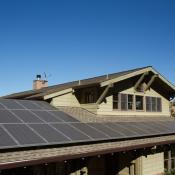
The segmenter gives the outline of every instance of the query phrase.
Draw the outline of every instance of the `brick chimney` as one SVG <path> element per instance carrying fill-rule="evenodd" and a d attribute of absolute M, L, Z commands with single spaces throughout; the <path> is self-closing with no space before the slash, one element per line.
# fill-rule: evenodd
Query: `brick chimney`
<path fill-rule="evenodd" d="M 48 81 L 47 80 L 43 80 L 41 79 L 41 75 L 36 75 L 36 80 L 33 81 L 33 89 L 36 90 L 41 89 L 45 87 L 48 87 Z"/>

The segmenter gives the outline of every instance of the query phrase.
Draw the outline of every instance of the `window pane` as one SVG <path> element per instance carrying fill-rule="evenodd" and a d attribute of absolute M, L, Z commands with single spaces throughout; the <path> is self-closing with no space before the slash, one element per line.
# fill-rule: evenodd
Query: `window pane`
<path fill-rule="evenodd" d="M 136 110 L 143 110 L 143 96 L 136 96 Z"/>
<path fill-rule="evenodd" d="M 151 102 L 151 97 L 146 97 L 146 111 L 152 112 L 150 111 L 152 110 L 151 107 L 152 107 Z"/>
<path fill-rule="evenodd" d="M 128 109 L 131 110 L 133 109 L 133 95 L 128 95 Z"/>
<path fill-rule="evenodd" d="M 152 111 L 155 112 L 156 112 L 156 98 L 154 97 L 152 97 Z"/>
<path fill-rule="evenodd" d="M 157 98 L 157 112 L 161 112 L 162 111 L 162 107 L 161 98 Z"/>
<path fill-rule="evenodd" d="M 113 109 L 118 109 L 118 93 L 116 94 L 114 94 L 113 97 Z"/>
<path fill-rule="evenodd" d="M 168 170 L 168 160 L 165 160 L 164 163 L 164 169 L 167 170 Z"/>
<path fill-rule="evenodd" d="M 127 94 L 121 94 L 121 110 L 127 110 Z"/>
<path fill-rule="evenodd" d="M 86 92 L 85 95 L 85 103 L 94 103 L 95 101 L 95 99 L 94 92 Z"/>

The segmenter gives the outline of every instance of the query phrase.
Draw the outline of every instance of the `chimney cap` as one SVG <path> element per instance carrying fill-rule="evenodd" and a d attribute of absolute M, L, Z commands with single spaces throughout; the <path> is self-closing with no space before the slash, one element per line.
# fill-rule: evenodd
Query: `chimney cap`
<path fill-rule="evenodd" d="M 40 80 L 41 79 L 41 75 L 39 74 L 36 75 L 37 80 Z"/>

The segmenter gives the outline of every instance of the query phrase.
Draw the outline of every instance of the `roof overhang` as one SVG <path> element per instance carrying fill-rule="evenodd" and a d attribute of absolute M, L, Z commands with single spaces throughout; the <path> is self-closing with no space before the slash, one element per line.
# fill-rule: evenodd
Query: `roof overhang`
<path fill-rule="evenodd" d="M 146 72 L 150 72 L 150 71 L 154 73 L 155 75 L 159 75 L 159 78 L 166 83 L 170 87 L 175 91 L 175 86 L 171 83 L 158 72 L 154 69 L 151 67 L 147 67 L 147 68 L 133 72 L 119 77 L 105 81 L 100 84 L 101 86 L 102 87 L 107 86 L 107 85 L 115 83 L 129 78 L 139 75 L 144 74 Z"/>

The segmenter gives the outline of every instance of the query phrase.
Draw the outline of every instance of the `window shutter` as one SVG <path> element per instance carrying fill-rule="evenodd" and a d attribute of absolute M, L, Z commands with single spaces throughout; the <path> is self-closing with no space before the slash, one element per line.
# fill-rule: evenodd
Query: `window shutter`
<path fill-rule="evenodd" d="M 151 112 L 152 111 L 151 107 L 152 109 L 151 101 L 151 97 L 146 97 L 146 111 Z"/>
<path fill-rule="evenodd" d="M 127 110 L 127 94 L 121 94 L 121 110 Z"/>

